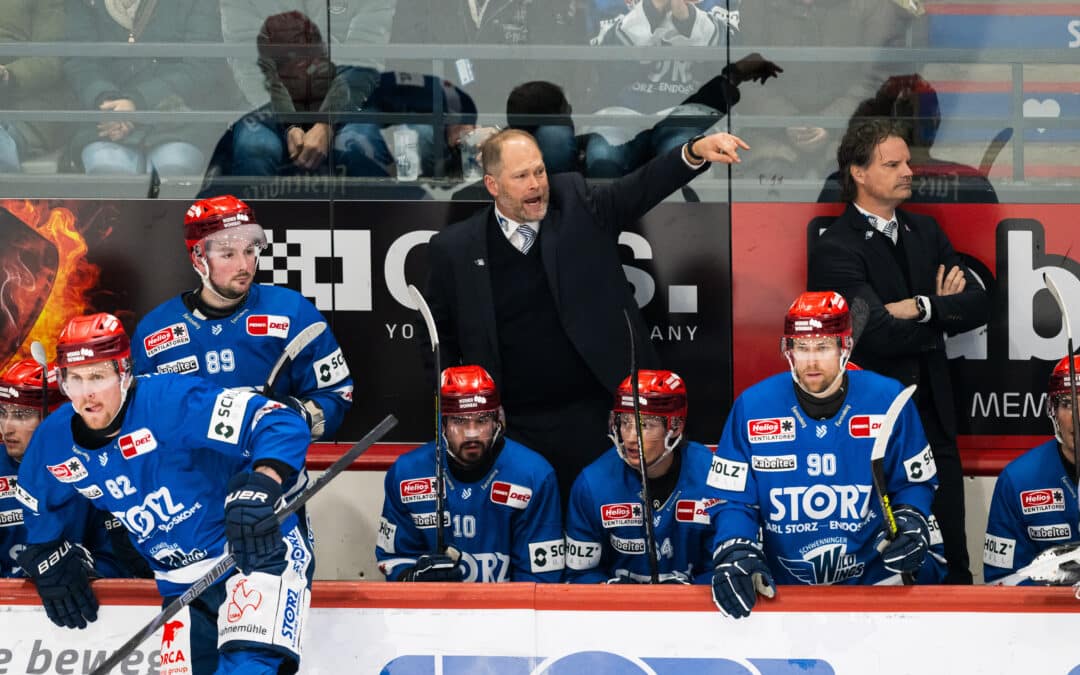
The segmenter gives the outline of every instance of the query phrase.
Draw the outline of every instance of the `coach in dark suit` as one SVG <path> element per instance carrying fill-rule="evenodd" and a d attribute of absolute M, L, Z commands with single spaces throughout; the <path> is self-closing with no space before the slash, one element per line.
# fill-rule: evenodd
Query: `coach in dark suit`
<path fill-rule="evenodd" d="M 965 537 L 962 471 L 956 444 L 957 424 L 944 337 L 984 325 L 989 319 L 989 299 L 933 218 L 899 210 L 898 206 L 911 196 L 912 173 L 908 148 L 894 122 L 880 119 L 857 122 L 848 129 L 837 152 L 844 200 L 849 202 L 846 211 L 824 232 L 810 253 L 808 289 L 838 291 L 850 301 L 860 297 L 870 305 L 866 328 L 855 344 L 852 360 L 863 367 L 897 379 L 905 385 L 919 384 L 915 398 L 934 455 L 940 486 L 932 509 L 941 527 L 949 569 L 946 583 L 972 583 Z M 926 466 L 907 467 L 913 480 L 926 473 Z"/>
<path fill-rule="evenodd" d="M 508 418 L 507 434 L 544 455 L 556 469 L 564 503 L 577 473 L 612 444 L 606 435 L 613 392 L 630 371 L 629 334 L 622 310 L 628 310 L 636 332 L 638 367 L 645 368 L 659 365 L 618 256 L 617 236 L 664 198 L 703 171 L 709 162 L 737 163 L 739 148 L 749 149 L 740 139 L 725 133 L 697 137 L 611 184 L 589 187 L 578 173 L 557 174 L 549 179 L 536 141 L 525 131 L 508 129 L 490 138 L 481 149 L 485 186 L 495 203 L 432 237 L 428 250 L 430 273 L 426 294 L 439 331 L 443 366 L 467 363 L 482 365 L 498 383 Z"/>

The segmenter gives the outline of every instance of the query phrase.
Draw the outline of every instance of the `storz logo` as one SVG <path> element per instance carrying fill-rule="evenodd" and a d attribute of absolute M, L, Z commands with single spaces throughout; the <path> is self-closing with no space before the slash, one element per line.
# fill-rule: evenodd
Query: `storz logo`
<path fill-rule="evenodd" d="M 290 587 L 287 591 L 283 620 L 281 630 L 281 635 L 289 640 L 295 641 L 296 622 L 299 609 L 299 593 Z"/>

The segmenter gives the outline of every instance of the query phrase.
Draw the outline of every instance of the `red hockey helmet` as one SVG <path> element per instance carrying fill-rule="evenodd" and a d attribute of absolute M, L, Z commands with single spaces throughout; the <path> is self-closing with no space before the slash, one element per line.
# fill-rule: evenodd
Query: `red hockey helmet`
<path fill-rule="evenodd" d="M 129 338 L 119 320 L 111 314 L 105 312 L 72 318 L 62 331 L 57 344 L 58 365 L 63 368 L 90 363 L 108 361 L 116 361 L 121 368 L 130 358 L 131 353 Z"/>
<path fill-rule="evenodd" d="M 828 292 L 804 292 L 797 297 L 786 313 L 784 323 L 784 338 L 815 337 L 837 337 L 846 338 L 850 341 L 852 334 L 851 318 L 847 303 L 840 293 Z"/>
<path fill-rule="evenodd" d="M 265 247 L 265 232 L 255 219 L 254 211 L 243 201 L 231 195 L 225 195 L 196 201 L 186 212 L 184 221 L 185 239 L 189 255 L 199 243 L 211 235 L 227 230 L 233 232 L 232 228 L 242 228 L 235 231 L 236 235 L 252 240 Z"/>
<path fill-rule="evenodd" d="M 669 370 L 639 370 L 638 377 L 639 408 L 642 415 L 684 418 L 686 417 L 688 405 L 685 385 L 681 377 Z M 634 413 L 632 382 L 629 375 L 620 385 L 616 393 L 613 413 Z"/>
<path fill-rule="evenodd" d="M 441 411 L 443 415 L 456 415 L 500 410 L 501 406 L 500 396 L 493 380 L 484 368 L 474 365 L 449 367 L 442 372 L 440 392 Z"/>
<path fill-rule="evenodd" d="M 40 409 L 42 402 L 42 367 L 32 359 L 24 359 L 12 365 L 0 377 L 0 404 L 16 405 Z M 48 365 L 47 374 L 48 383 L 46 391 L 48 409 L 52 411 L 67 400 L 59 390 L 56 363 Z"/>
<path fill-rule="evenodd" d="M 1055 407 L 1058 398 L 1064 396 L 1070 396 L 1071 392 L 1069 368 L 1069 357 L 1065 357 L 1058 362 L 1052 371 L 1049 379 L 1048 388 L 1048 395 L 1051 401 L 1055 403 Z M 1075 372 L 1080 372 L 1080 356 L 1073 356 L 1073 367 Z M 1080 389 L 1080 380 L 1076 384 Z"/>

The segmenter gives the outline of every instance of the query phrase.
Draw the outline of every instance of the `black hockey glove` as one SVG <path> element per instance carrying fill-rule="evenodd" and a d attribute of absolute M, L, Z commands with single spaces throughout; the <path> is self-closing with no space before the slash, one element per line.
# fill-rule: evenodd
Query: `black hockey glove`
<path fill-rule="evenodd" d="M 281 500 L 282 490 L 280 484 L 272 478 L 259 472 L 240 472 L 233 477 L 228 484 L 225 502 L 225 527 L 227 540 L 238 569 L 245 574 L 257 571 L 280 575 L 286 567 L 286 548 L 275 513 L 275 507 Z"/>
<path fill-rule="evenodd" d="M 453 549 L 448 549 L 448 554 L 428 554 L 420 556 L 414 566 L 406 570 L 398 579 L 402 581 L 431 582 L 459 582 L 464 580 L 464 571 L 459 563 L 459 553 Z"/>
<path fill-rule="evenodd" d="M 90 554 L 82 547 L 63 540 L 56 540 L 44 543 L 28 545 L 19 555 L 19 564 L 34 581 L 49 619 L 57 626 L 82 629 L 97 619 L 98 601 L 92 590 L 89 579 L 93 564 Z"/>
<path fill-rule="evenodd" d="M 891 542 L 887 540 L 885 531 L 878 532 L 876 546 L 881 553 L 884 566 L 892 572 L 913 575 L 918 572 L 929 549 L 930 529 L 926 517 L 911 506 L 899 505 L 893 511 L 897 526 L 897 537 Z"/>
<path fill-rule="evenodd" d="M 726 615 L 736 619 L 749 616 L 755 604 L 758 593 L 770 598 L 775 597 L 775 585 L 759 544 L 748 539 L 736 538 L 725 541 L 714 555 L 715 571 L 712 582 L 712 592 L 714 603 Z"/>

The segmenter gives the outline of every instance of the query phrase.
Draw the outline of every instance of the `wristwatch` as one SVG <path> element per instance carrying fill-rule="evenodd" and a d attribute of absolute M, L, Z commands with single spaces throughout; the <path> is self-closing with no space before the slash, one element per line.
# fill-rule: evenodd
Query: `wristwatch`
<path fill-rule="evenodd" d="M 919 295 L 914 297 L 917 309 L 919 313 L 917 321 L 921 323 L 928 320 L 931 312 L 929 298 L 923 295 Z"/>
<path fill-rule="evenodd" d="M 693 150 L 693 145 L 698 141 L 706 137 L 705 134 L 698 134 L 685 143 L 685 145 L 687 156 L 695 162 L 702 162 L 706 161 L 705 158 L 697 154 Z"/>

